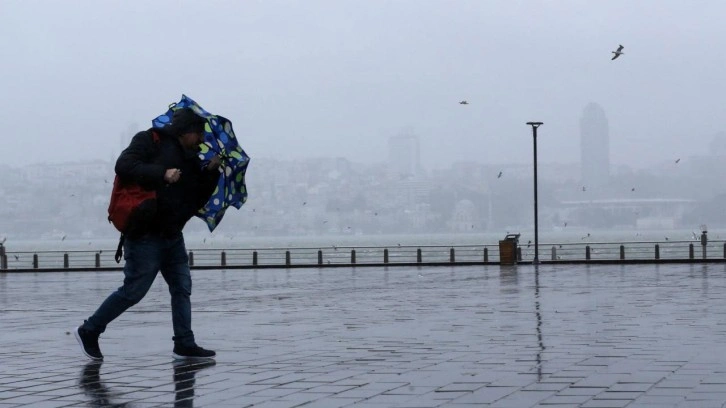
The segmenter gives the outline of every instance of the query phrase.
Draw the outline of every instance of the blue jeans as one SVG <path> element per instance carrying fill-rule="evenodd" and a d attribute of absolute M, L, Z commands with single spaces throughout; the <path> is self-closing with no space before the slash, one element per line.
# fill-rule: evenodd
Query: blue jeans
<path fill-rule="evenodd" d="M 83 325 L 84 329 L 101 333 L 105 331 L 107 325 L 130 307 L 136 304 L 146 295 L 160 270 L 168 286 L 171 297 L 171 305 L 174 336 L 173 343 L 188 347 L 195 345 L 194 335 L 191 326 L 191 304 L 190 299 L 192 284 L 187 253 L 183 236 L 180 232 L 176 237 L 166 238 L 151 234 L 135 239 L 126 238 L 124 244 L 124 284 L 110 295 Z"/>

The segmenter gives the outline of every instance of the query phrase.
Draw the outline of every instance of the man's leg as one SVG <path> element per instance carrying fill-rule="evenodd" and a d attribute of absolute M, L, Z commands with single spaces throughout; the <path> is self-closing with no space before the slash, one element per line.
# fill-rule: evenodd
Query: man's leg
<path fill-rule="evenodd" d="M 95 313 L 82 325 L 82 329 L 100 334 L 104 332 L 108 324 L 130 307 L 139 302 L 146 294 L 150 288 L 160 268 L 162 248 L 160 237 L 147 236 L 137 239 L 126 239 L 124 245 L 124 257 L 125 261 L 124 272 L 124 283 L 104 301 Z"/>
<path fill-rule="evenodd" d="M 183 237 L 181 234 L 179 238 L 168 240 L 167 256 L 162 263 L 161 272 L 168 285 L 171 296 L 171 303 L 174 334 L 174 343 L 173 358 L 178 359 L 191 359 L 202 358 L 207 359 L 214 358 L 217 353 L 197 346 L 194 338 L 194 334 L 191 328 L 191 304 L 190 299 L 192 284 L 189 263 Z"/>
<path fill-rule="evenodd" d="M 185 246 L 183 236 L 179 234 L 179 237 L 167 240 L 167 248 L 166 255 L 161 265 L 161 273 L 168 285 L 171 298 L 171 304 L 174 336 L 174 343 L 187 347 L 195 346 L 194 335 L 191 326 L 191 321 L 192 315 L 190 297 L 192 289 L 192 283 L 188 257 Z"/>

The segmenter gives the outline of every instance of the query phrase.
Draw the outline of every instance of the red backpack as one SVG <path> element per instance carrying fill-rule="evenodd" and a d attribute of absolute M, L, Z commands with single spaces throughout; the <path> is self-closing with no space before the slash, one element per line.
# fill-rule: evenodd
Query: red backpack
<path fill-rule="evenodd" d="M 122 234 L 116 256 L 116 261 L 120 262 L 121 249 L 123 244 L 124 234 L 128 232 L 129 224 L 132 219 L 137 218 L 139 221 L 145 218 L 151 213 L 155 212 L 156 202 L 156 191 L 152 190 L 147 190 L 135 183 L 123 183 L 116 174 L 114 181 L 108 212 L 108 219 L 114 226 Z M 152 131 L 152 136 L 155 144 L 159 145 L 160 139 L 157 133 Z"/>

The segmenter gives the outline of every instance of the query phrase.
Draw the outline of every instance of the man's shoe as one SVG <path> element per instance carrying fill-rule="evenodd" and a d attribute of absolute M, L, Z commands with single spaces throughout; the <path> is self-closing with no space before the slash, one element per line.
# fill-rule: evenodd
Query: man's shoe
<path fill-rule="evenodd" d="M 214 351 L 205 349 L 196 345 L 190 347 L 186 347 L 178 344 L 175 344 L 172 355 L 174 359 L 180 360 L 191 359 L 211 359 L 215 358 L 216 354 Z"/>
<path fill-rule="evenodd" d="M 99 347 L 98 342 L 99 334 L 97 333 L 86 330 L 79 326 L 74 332 L 75 337 L 80 345 L 83 352 L 86 356 L 92 360 L 103 360 L 103 356 Z"/>

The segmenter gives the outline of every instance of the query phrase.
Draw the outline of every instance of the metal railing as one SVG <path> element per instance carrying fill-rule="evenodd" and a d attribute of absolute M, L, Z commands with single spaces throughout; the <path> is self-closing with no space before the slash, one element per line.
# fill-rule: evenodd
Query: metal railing
<path fill-rule="evenodd" d="M 218 249 L 193 249 L 189 251 L 190 265 L 195 269 L 295 268 L 302 267 L 447 265 L 475 265 L 498 264 L 500 259 L 499 245 L 456 245 L 452 246 L 430 245 L 399 245 L 390 247 L 374 246 L 345 246 L 244 249 L 240 248 Z M 539 245 L 540 263 L 661 262 L 719 262 L 726 260 L 726 241 L 709 241 L 705 247 L 698 241 L 632 241 L 634 242 L 543 243 Z M 115 250 L 35 251 L 8 251 L 6 247 L 0 249 L 0 271 L 120 270 L 124 263 L 117 264 L 114 259 Z M 519 245 L 517 249 L 519 263 L 531 263 L 534 253 L 534 245 Z"/>

